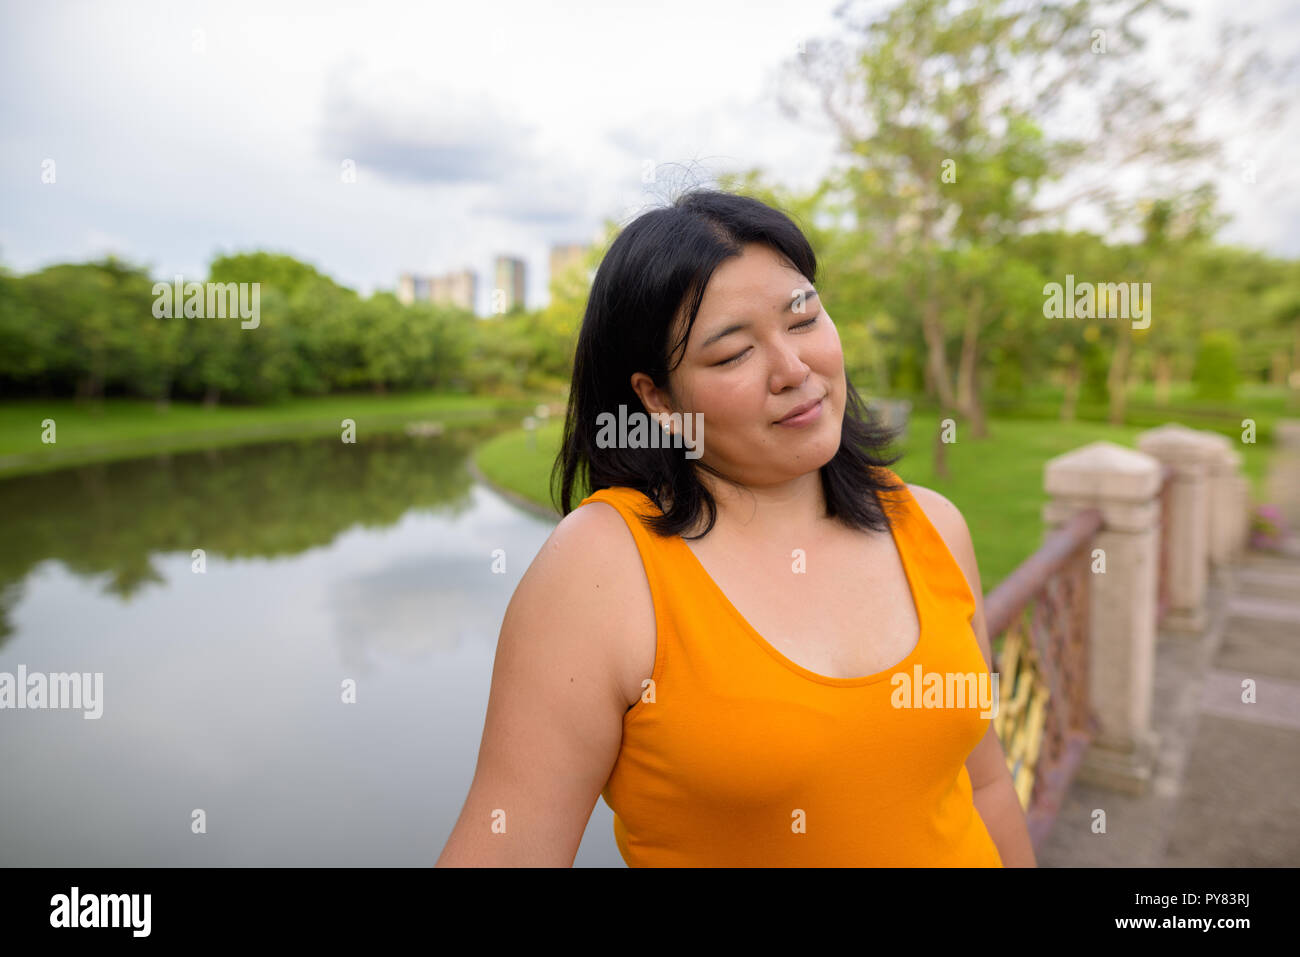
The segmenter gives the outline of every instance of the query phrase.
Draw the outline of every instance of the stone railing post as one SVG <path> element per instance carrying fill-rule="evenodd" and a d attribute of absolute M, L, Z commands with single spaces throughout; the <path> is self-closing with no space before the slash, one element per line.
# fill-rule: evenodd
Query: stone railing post
<path fill-rule="evenodd" d="M 1198 632 L 1204 628 L 1206 619 L 1205 601 L 1207 585 L 1210 542 L 1211 466 L 1221 455 L 1221 447 L 1204 433 L 1176 424 L 1168 424 L 1139 434 L 1137 443 L 1140 450 L 1173 468 L 1168 537 L 1168 605 L 1163 625 L 1171 631 Z"/>
<path fill-rule="evenodd" d="M 1215 574 L 1225 579 L 1230 578 L 1230 564 L 1238 557 L 1237 538 L 1241 515 L 1237 514 L 1244 507 L 1238 500 L 1240 491 L 1238 479 L 1242 457 L 1227 437 L 1215 432 L 1201 432 L 1213 444 L 1218 454 L 1210 460 L 1209 475 L 1210 496 L 1209 515 L 1209 559 Z"/>
<path fill-rule="evenodd" d="M 1284 521 L 1294 534 L 1296 529 L 1300 529 L 1300 493 L 1296 490 L 1300 481 L 1300 419 L 1279 419 L 1274 424 L 1273 432 L 1274 442 L 1274 454 L 1272 466 L 1267 482 L 1265 499 L 1279 507 Z"/>
<path fill-rule="evenodd" d="M 1160 463 L 1149 455 L 1108 442 L 1096 442 L 1049 460 L 1045 467 L 1045 487 L 1050 499 L 1042 512 L 1049 531 L 1064 524 L 1079 510 L 1096 507 L 1102 514 L 1102 525 L 1093 543 L 1090 562 L 1088 610 L 1089 700 L 1100 729 L 1076 773 L 1079 780 L 1140 795 L 1152 777 L 1158 739 L 1151 726 L 1159 547 L 1159 515 Z"/>
<path fill-rule="evenodd" d="M 1253 500 L 1251 481 L 1239 468 L 1232 480 L 1234 495 L 1236 522 L 1233 532 L 1233 554 L 1239 558 L 1243 557 L 1249 541 Z M 1236 453 L 1239 461 L 1241 453 Z"/>

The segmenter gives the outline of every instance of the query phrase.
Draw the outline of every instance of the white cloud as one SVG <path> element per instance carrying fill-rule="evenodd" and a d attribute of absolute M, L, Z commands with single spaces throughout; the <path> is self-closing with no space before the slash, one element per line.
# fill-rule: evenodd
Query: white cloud
<path fill-rule="evenodd" d="M 0 206 L 0 254 L 8 267 L 24 270 L 85 255 L 89 246 L 118 243 L 161 275 L 200 273 L 215 252 L 264 247 L 290 252 L 364 292 L 393 285 L 404 268 L 435 272 L 469 265 L 479 271 L 483 311 L 494 254 L 523 255 L 529 263 L 529 301 L 544 297 L 547 244 L 590 239 L 600 223 L 658 201 L 642 182 L 644 163 L 688 178 L 759 165 L 783 183 L 808 187 L 836 160 L 830 134 L 783 118 L 772 99 L 775 71 L 804 41 L 832 30 L 837 0 L 712 0 L 593 4 L 572 0 L 553 3 L 399 4 L 231 2 L 12 5 L 0 15 Z M 1245 234 L 1300 253 L 1295 202 L 1273 192 L 1292 167 L 1275 153 L 1261 163 L 1256 188 L 1234 198 Z M 58 159 L 58 184 L 39 183 L 40 161 Z M 341 182 L 340 163 L 357 160 L 357 182 Z"/>

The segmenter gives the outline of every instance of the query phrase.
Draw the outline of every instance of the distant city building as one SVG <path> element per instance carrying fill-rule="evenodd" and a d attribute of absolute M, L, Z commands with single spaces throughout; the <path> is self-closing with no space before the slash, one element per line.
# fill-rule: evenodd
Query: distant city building
<path fill-rule="evenodd" d="M 439 275 L 432 275 L 404 272 L 399 275 L 396 293 L 398 300 L 407 305 L 420 302 L 450 305 L 478 315 L 478 274 L 474 269 L 464 268 Z M 523 258 L 501 255 L 494 258 L 491 286 L 488 290 L 488 316 L 504 314 L 516 308 L 526 308 L 526 290 L 527 268 Z M 582 266 L 593 247 L 590 243 L 552 244 L 549 254 L 550 281 L 575 266 Z"/>
<path fill-rule="evenodd" d="M 573 244 L 556 244 L 551 247 L 550 256 L 550 279 L 552 283 L 560 275 L 572 267 L 582 263 L 590 250 L 590 245 L 575 243 Z"/>
<path fill-rule="evenodd" d="M 472 313 L 476 311 L 477 276 L 473 270 L 465 269 L 438 276 L 431 276 L 403 273 L 399 277 L 396 295 L 399 300 L 408 305 L 418 302 L 455 305 Z"/>
<path fill-rule="evenodd" d="M 399 277 L 398 285 L 396 295 L 400 302 L 408 305 L 414 302 L 415 298 L 415 277 L 409 273 L 402 273 Z"/>
<path fill-rule="evenodd" d="M 434 303 L 450 305 L 463 309 L 472 313 L 476 312 L 477 276 L 473 270 L 463 269 L 432 278 L 431 299 Z"/>
<path fill-rule="evenodd" d="M 490 292 L 489 315 L 499 315 L 509 312 L 515 307 L 526 308 L 525 295 L 525 278 L 526 268 L 523 259 L 497 255 L 494 265 L 494 278 L 493 287 Z"/>

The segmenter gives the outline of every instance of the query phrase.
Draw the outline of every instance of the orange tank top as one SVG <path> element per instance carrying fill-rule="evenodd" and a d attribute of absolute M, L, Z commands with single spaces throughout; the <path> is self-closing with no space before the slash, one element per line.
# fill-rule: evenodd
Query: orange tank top
<path fill-rule="evenodd" d="M 965 707 L 927 707 L 920 688 L 929 672 L 988 675 L 970 620 L 976 609 L 964 574 L 910 491 L 881 492 L 920 620 L 920 642 L 902 662 L 877 674 L 851 678 L 820 675 L 793 662 L 760 636 L 726 597 L 680 536 L 664 538 L 643 526 L 637 516 L 661 514 L 649 496 L 629 487 L 608 487 L 579 503 L 607 502 L 622 514 L 636 541 L 650 587 L 657 626 L 654 668 L 640 700 L 624 714 L 621 750 L 601 795 L 614 813 L 614 836 L 628 866 L 1002 866 L 1000 855 L 975 807 L 965 762 L 991 722 L 976 698 Z"/>

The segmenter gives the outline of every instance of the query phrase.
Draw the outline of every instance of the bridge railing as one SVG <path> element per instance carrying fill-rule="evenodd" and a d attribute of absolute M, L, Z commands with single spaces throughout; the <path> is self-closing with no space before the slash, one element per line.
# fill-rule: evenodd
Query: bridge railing
<path fill-rule="evenodd" d="M 1095 730 L 1088 708 L 1088 580 L 1091 544 L 1103 521 L 1099 509 L 1081 511 L 1063 528 L 1053 533 L 1036 553 L 1006 579 L 986 598 L 985 613 L 990 635 L 1002 635 L 1003 644 L 995 654 L 994 668 L 999 674 L 1000 702 L 993 724 L 1002 743 L 1022 806 L 1026 808 L 1031 839 L 1037 847 L 1046 835 Z"/>
<path fill-rule="evenodd" d="M 1140 434 L 1138 451 L 1107 442 L 1093 443 L 1048 461 L 1044 474 L 1049 500 L 1043 511 L 1046 528 L 1043 545 L 985 598 L 985 615 L 999 679 L 999 704 L 994 720 L 1036 849 L 1045 841 L 1072 780 L 1079 780 L 1132 793 L 1144 792 L 1153 772 L 1158 741 L 1151 726 L 1156 630 L 1195 631 L 1203 627 L 1206 580 L 1212 566 L 1230 563 L 1246 544 L 1249 491 L 1239 472 L 1240 457 L 1222 437 L 1171 424 Z"/>

